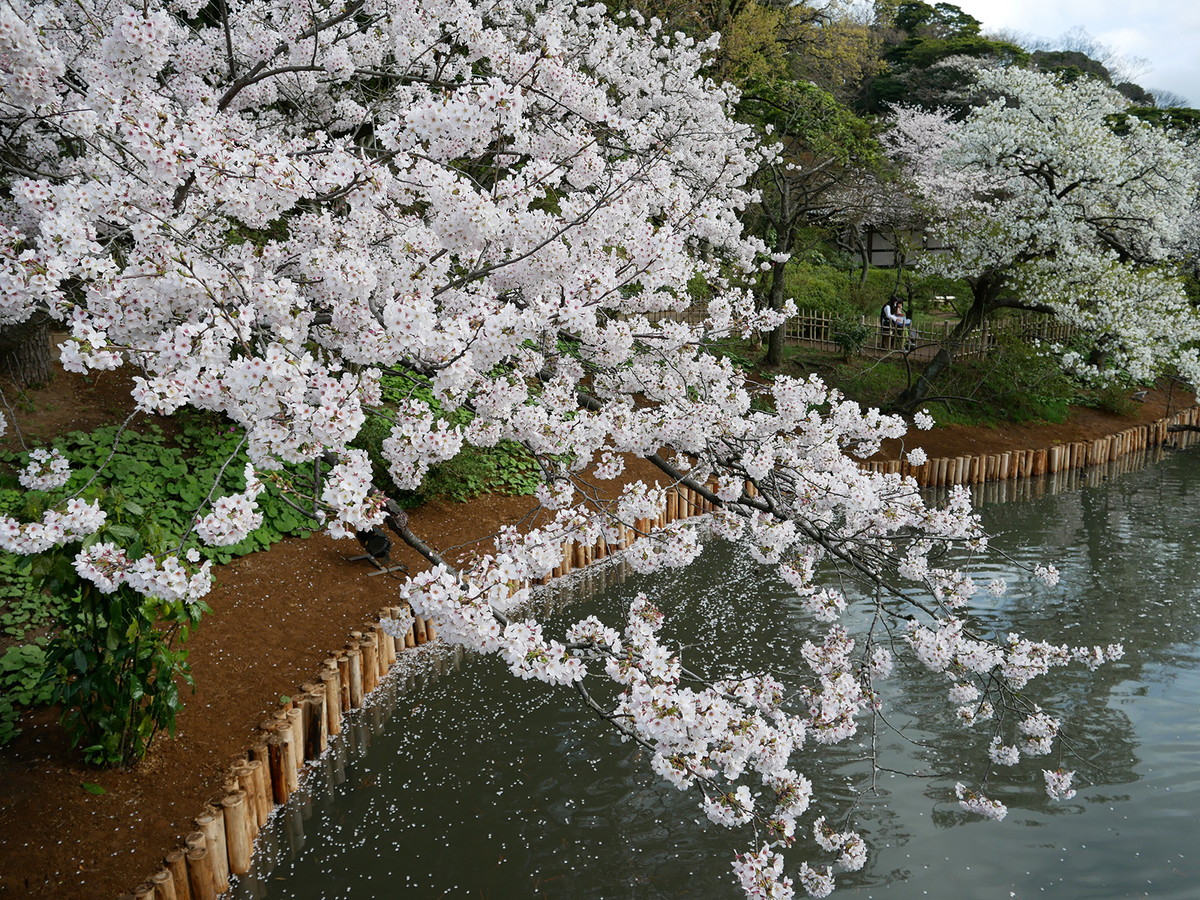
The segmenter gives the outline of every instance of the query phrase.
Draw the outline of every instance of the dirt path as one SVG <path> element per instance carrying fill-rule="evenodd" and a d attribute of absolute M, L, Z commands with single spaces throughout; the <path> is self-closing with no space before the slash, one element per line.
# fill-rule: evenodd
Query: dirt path
<path fill-rule="evenodd" d="M 206 801 L 220 794 L 220 782 L 233 758 L 248 746 L 252 729 L 288 694 L 314 674 L 320 661 L 379 609 L 393 602 L 395 585 L 387 576 L 369 577 L 363 563 L 348 562 L 358 544 L 316 536 L 306 541 L 286 540 L 267 553 L 242 558 L 222 568 L 210 600 L 213 610 L 189 645 L 197 687 L 180 716 L 177 738 L 157 741 L 147 758 L 131 772 L 89 770 L 72 756 L 50 710 L 40 710 L 23 721 L 24 734 L 0 753 L 0 897 L 112 900 L 158 869 L 163 853 L 179 844 Z M 1192 396 L 1150 394 L 1133 419 L 1077 409 L 1068 423 L 1058 426 L 1015 426 L 999 429 L 951 428 L 918 434 L 907 446 L 923 446 L 932 457 L 1015 448 L 1035 448 L 1112 433 L 1192 403 Z M 486 497 L 464 505 L 434 504 L 413 512 L 413 529 L 452 557 L 467 555 L 501 524 L 518 520 L 533 509 L 531 498 Z M 111 398 L 113 386 L 63 382 L 52 397 L 30 397 L 30 407 L 47 404 L 52 420 L 41 424 L 42 433 L 98 425 L 105 413 L 81 414 L 90 394 Z M 407 547 L 394 554 L 414 569 L 422 563 Z M 648 463 L 631 467 L 629 478 L 653 476 Z M 83 782 L 101 785 L 103 795 L 83 791 Z M 880 458 L 896 458 L 898 446 L 885 447 Z"/>

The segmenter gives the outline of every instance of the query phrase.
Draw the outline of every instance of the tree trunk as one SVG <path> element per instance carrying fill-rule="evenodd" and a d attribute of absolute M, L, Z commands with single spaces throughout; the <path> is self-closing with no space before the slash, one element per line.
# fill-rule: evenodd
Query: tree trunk
<path fill-rule="evenodd" d="M 1002 278 L 994 276 L 983 276 L 972 284 L 973 300 L 972 304 L 933 359 L 924 369 L 915 381 L 898 396 L 891 406 L 899 412 L 910 413 L 928 397 L 934 382 L 953 362 L 955 356 L 969 335 L 981 326 L 989 314 L 999 306 L 999 293 L 1003 283 Z"/>
<path fill-rule="evenodd" d="M 774 310 L 781 310 L 785 302 L 785 273 L 786 263 L 776 261 L 772 266 L 772 279 L 769 294 L 769 307 Z M 780 366 L 783 361 L 784 338 L 786 325 L 781 325 L 769 332 L 767 352 L 764 362 L 768 366 Z"/>
<path fill-rule="evenodd" d="M 51 319 L 45 313 L 37 312 L 24 322 L 0 327 L 0 378 L 9 379 L 21 388 L 36 387 L 46 384 L 52 375 L 49 330 Z"/>

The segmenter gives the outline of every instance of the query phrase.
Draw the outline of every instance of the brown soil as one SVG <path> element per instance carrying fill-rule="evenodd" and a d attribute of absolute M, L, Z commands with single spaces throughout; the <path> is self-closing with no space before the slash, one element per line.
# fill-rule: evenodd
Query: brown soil
<path fill-rule="evenodd" d="M 0 754 L 0 896 L 78 900 L 112 900 L 158 869 L 164 852 L 179 845 L 206 801 L 217 794 L 230 762 L 249 745 L 252 731 L 281 700 L 314 675 L 321 660 L 382 607 L 393 603 L 395 583 L 388 576 L 368 577 L 368 565 L 348 561 L 359 550 L 356 543 L 315 536 L 305 541 L 288 539 L 265 553 L 242 558 L 222 568 L 210 601 L 213 611 L 188 645 L 197 688 L 181 714 L 176 738 L 157 740 L 146 759 L 132 771 L 100 771 L 83 766 L 69 748 L 51 710 L 37 710 L 22 720 L 23 734 Z M 1033 425 L 986 429 L 954 427 L 916 434 L 907 447 L 923 446 L 932 458 L 1013 448 L 1035 448 L 1112 433 L 1141 422 L 1154 420 L 1195 401 L 1177 393 L 1152 392 L 1131 420 L 1078 409 L 1065 425 Z M 66 375 L 14 405 L 27 434 L 44 438 L 68 429 L 92 427 L 125 415 L 128 382 L 112 375 L 92 381 Z M 532 511 L 531 498 L 485 497 L 467 504 L 433 504 L 412 512 L 413 529 L 454 559 L 469 555 L 499 524 L 516 521 Z M 393 556 L 414 569 L 422 563 L 410 549 L 397 546 Z M 632 468 L 629 477 L 653 477 L 647 463 Z M 103 795 L 83 790 L 84 782 L 102 786 Z M 887 447 L 881 457 L 895 458 L 899 447 Z"/>
<path fill-rule="evenodd" d="M 924 432 L 913 429 L 904 438 L 904 450 L 922 447 L 930 458 L 967 456 L 1021 449 L 1041 449 L 1072 441 L 1087 441 L 1119 432 L 1130 427 L 1156 421 L 1195 404 L 1196 398 L 1193 393 L 1177 387 L 1148 391 L 1141 400 L 1134 403 L 1132 416 L 1120 416 L 1087 407 L 1072 407 L 1067 421 L 1061 424 L 1039 423 L 1007 423 L 996 427 L 951 425 Z M 887 441 L 873 460 L 896 459 L 901 449 L 899 441 Z"/>

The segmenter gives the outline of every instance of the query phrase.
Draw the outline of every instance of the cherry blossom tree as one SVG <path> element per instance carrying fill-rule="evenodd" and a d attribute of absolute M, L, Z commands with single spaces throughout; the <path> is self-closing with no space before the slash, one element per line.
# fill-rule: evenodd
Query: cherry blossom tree
<path fill-rule="evenodd" d="M 1128 129 L 1114 130 L 1113 119 L 1128 103 L 1104 84 L 1087 78 L 1064 84 L 1054 75 L 1013 68 L 979 70 L 978 88 L 995 97 L 958 123 L 945 113 L 902 108 L 896 112 L 889 146 L 914 182 L 931 213 L 931 227 L 951 249 L 923 260 L 926 270 L 969 281 L 973 300 L 949 341 L 899 404 L 913 407 L 928 395 L 930 383 L 952 360 L 958 344 L 1001 307 L 1046 312 L 1077 326 L 1092 340 L 1093 352 L 1065 352 L 1063 361 L 1070 370 L 1104 376 L 1122 373 L 1134 379 L 1149 379 L 1165 365 L 1176 364 L 1194 378 L 1196 359 L 1188 347 L 1200 334 L 1200 320 L 1186 299 L 1172 265 L 1184 236 L 1182 229 L 1194 216 L 1197 170 L 1193 154 L 1179 137 L 1130 117 Z"/>
<path fill-rule="evenodd" d="M 134 366 L 138 409 L 167 414 L 188 406 L 220 413 L 244 429 L 250 461 L 243 493 L 209 497 L 172 553 L 142 555 L 93 540 L 106 521 L 99 504 L 64 496 L 33 522 L 0 516 L 0 549 L 30 555 L 77 546 L 74 569 L 98 589 L 198 603 L 210 581 L 193 544 L 236 542 L 255 526 L 261 482 L 285 464 L 312 461 L 319 483 L 310 495 L 334 536 L 380 524 L 392 505 L 370 485 L 370 460 L 349 445 L 369 415 L 391 421 L 383 448 L 395 485 L 415 488 L 430 466 L 471 446 L 518 440 L 541 464 L 548 524 L 524 534 L 506 528 L 492 553 L 453 570 L 397 517 L 391 524 L 432 562 L 401 591 L 413 611 L 436 619 L 445 638 L 504 658 L 516 676 L 571 686 L 599 716 L 646 749 L 655 772 L 696 797 L 711 821 L 752 831 L 754 844 L 733 866 L 748 897 L 791 897 L 795 887 L 783 864 L 814 790 L 798 768 L 804 748 L 848 740 L 877 706 L 871 686 L 904 653 L 947 680 L 948 698 L 968 724 L 993 716 L 1004 761 L 1049 752 L 1060 723 L 1021 703 L 1023 684 L 1071 661 L 1094 667 L 1120 648 L 1075 648 L 975 633 L 967 613 L 977 586 L 959 566 L 987 546 L 964 489 L 940 509 L 926 505 L 911 478 L 863 473 L 855 461 L 904 431 L 904 422 L 845 401 L 814 378 L 750 385 L 712 341 L 777 327 L 779 312 L 757 312 L 745 283 L 765 249 L 742 235 L 737 216 L 753 198 L 745 186 L 760 160 L 750 132 L 731 118 L 734 92 L 703 77 L 704 43 L 570 0 L 364 0 L 144 3 L 3 1 L 0 12 L 0 104 L 6 165 L 0 232 L 0 325 L 48 314 L 69 332 L 60 358 L 74 372 Z M 616 626 L 587 618 L 557 637 L 520 611 L 531 581 L 551 572 L 567 540 L 588 543 L 658 514 L 670 483 L 691 486 L 718 508 L 710 517 L 642 536 L 627 554 L 640 571 L 688 564 L 701 550 L 701 528 L 745 544 L 760 563 L 778 566 L 815 621 L 794 665 L 808 673 L 801 696 L 785 696 L 772 675 L 737 668 L 697 682 L 661 633 L 663 612 L 641 597 Z M 863 866 L 864 839 L 820 816 L 806 825 L 822 858 L 799 862 L 796 878 L 813 897 L 832 890 L 834 870 Z M 878 628 L 854 637 L 838 622 L 847 604 L 833 570 L 870 585 Z M 619 477 L 631 453 L 659 465 L 662 483 L 626 485 L 616 503 L 600 503 L 587 484 Z M 66 462 L 50 453 L 31 457 L 26 486 L 49 492 L 63 488 Z M 705 285 L 707 318 L 695 327 L 662 315 L 688 308 L 694 284 Z M 412 397 L 385 406 L 378 389 L 383 372 L 412 384 Z M 976 788 L 961 789 L 963 807 L 997 818 L 1004 810 Z M 419 398 L 430 389 L 443 411 L 464 410 L 466 424 L 452 424 Z M 601 704 L 591 684 L 616 685 L 616 701 Z M 1065 796 L 1070 776 L 1057 772 L 1049 788 Z"/>

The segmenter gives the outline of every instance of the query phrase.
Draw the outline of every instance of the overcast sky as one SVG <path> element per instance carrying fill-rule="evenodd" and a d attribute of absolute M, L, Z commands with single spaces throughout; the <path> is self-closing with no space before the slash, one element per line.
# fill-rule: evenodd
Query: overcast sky
<path fill-rule="evenodd" d="M 1037 37 L 1054 38 L 1078 27 L 1122 56 L 1143 58 L 1146 64 L 1133 80 L 1147 89 L 1166 89 L 1187 98 L 1192 106 L 1200 107 L 1200 4 L 1194 0 L 958 0 L 955 4 L 981 21 L 985 31 L 998 30 L 1016 31 Z"/>

